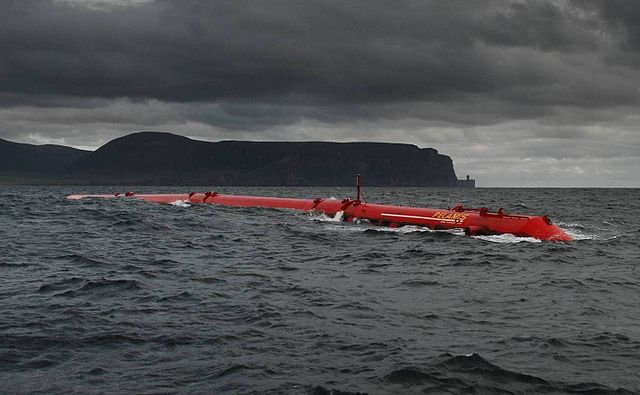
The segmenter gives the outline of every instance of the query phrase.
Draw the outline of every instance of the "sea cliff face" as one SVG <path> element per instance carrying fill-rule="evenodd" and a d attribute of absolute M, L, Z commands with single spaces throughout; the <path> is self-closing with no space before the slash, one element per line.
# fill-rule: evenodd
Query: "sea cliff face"
<path fill-rule="evenodd" d="M 356 173 L 365 174 L 368 186 L 412 186 L 453 187 L 458 185 L 451 158 L 431 148 L 422 148 L 407 144 L 375 143 L 290 142 L 256 142 L 238 141 L 204 142 L 168 133 L 142 132 L 115 139 L 93 152 L 83 151 L 57 146 L 33 146 L 2 141 L 0 145 L 0 158 L 11 152 L 15 159 L 28 154 L 29 160 L 0 161 L 0 173 L 6 180 L 27 181 L 36 179 L 47 183 L 121 185 L 125 184 L 146 185 L 227 185 L 250 186 L 333 186 L 352 185 Z M 21 153 L 15 154 L 17 147 Z"/>

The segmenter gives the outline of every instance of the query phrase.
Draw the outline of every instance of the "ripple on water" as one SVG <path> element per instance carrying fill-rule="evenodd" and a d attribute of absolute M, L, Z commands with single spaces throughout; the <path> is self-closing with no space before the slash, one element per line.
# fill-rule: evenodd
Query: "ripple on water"
<path fill-rule="evenodd" d="M 275 210 L 189 205 L 163 206 L 127 200 L 69 202 L 62 198 L 69 193 L 119 190 L 184 192 L 184 188 L 8 187 L 0 198 L 0 230 L 3 240 L 0 262 L 0 392 L 109 392 L 140 393 L 160 392 L 233 393 L 617 393 L 640 392 L 638 380 L 640 339 L 635 330 L 640 309 L 633 296 L 639 289 L 640 206 L 636 190 L 490 189 L 370 189 L 370 201 L 437 207 L 448 200 L 465 201 L 467 205 L 512 207 L 526 214 L 547 213 L 578 240 L 571 243 L 546 243 L 510 235 L 468 237 L 461 231 L 443 232 L 417 227 L 385 228 L 366 223 L 343 223 L 334 218 Z M 352 190 L 288 188 L 259 189 L 228 187 L 226 193 L 306 197 L 348 194 Z"/>

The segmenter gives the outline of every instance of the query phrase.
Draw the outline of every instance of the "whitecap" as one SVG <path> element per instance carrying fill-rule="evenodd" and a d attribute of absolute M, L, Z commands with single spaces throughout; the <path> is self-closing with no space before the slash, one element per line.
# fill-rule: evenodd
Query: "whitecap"
<path fill-rule="evenodd" d="M 325 222 L 342 222 L 344 217 L 344 213 L 343 211 L 339 211 L 332 217 L 327 215 L 327 214 L 319 212 L 310 212 L 309 216 L 312 220 L 316 221 Z"/>
<path fill-rule="evenodd" d="M 587 240 L 601 240 L 602 238 L 601 236 L 593 234 L 589 234 L 575 230 L 565 229 L 567 228 L 563 229 L 569 236 L 571 236 L 574 241 Z"/>
<path fill-rule="evenodd" d="M 426 232 L 436 232 L 428 227 L 419 226 L 407 225 L 406 226 L 396 227 L 397 228 L 382 226 L 373 226 L 366 228 L 369 230 L 373 230 L 383 232 L 400 233 L 407 234 L 405 233 Z"/>
<path fill-rule="evenodd" d="M 484 235 L 472 236 L 473 238 L 496 243 L 506 243 L 510 244 L 523 242 L 534 243 L 540 243 L 541 240 L 531 237 L 519 237 L 508 233 L 497 235 Z"/>
<path fill-rule="evenodd" d="M 169 203 L 169 204 L 174 206 L 181 207 L 190 207 L 191 205 L 189 201 L 190 200 L 177 200 L 175 201 Z"/>
<path fill-rule="evenodd" d="M 577 223 L 567 223 L 559 222 L 558 226 L 570 236 L 571 236 L 574 241 L 587 240 L 602 240 L 602 236 L 596 234 L 592 234 L 587 232 L 587 227 L 581 224 Z M 606 229 L 600 229 L 604 231 Z"/>

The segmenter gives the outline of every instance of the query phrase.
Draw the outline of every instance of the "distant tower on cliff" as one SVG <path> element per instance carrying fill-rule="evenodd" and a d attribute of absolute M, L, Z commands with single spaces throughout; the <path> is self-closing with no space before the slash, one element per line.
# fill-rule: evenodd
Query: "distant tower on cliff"
<path fill-rule="evenodd" d="M 466 175 L 466 179 L 458 180 L 457 181 L 457 187 L 475 188 L 475 179 L 471 179 L 470 176 L 471 175 Z"/>

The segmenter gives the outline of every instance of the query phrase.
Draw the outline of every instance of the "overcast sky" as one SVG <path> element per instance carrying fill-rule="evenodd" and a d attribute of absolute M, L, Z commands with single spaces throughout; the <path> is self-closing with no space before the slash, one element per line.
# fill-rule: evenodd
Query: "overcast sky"
<path fill-rule="evenodd" d="M 93 149 L 116 137 L 142 130 L 168 131 L 203 140 L 376 141 L 403 142 L 436 149 L 452 158 L 459 178 L 469 173 L 482 186 L 640 186 L 640 0 L 430 1 L 318 1 L 278 0 L 274 1 L 16 0 L 0 0 L 0 138 L 26 143 L 55 143 Z"/>

